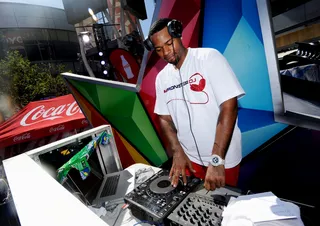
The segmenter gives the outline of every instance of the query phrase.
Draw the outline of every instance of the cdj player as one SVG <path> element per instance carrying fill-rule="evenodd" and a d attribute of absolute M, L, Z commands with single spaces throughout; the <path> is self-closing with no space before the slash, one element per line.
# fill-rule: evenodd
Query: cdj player
<path fill-rule="evenodd" d="M 181 178 L 177 186 L 178 187 L 173 187 L 169 178 L 169 171 L 164 171 L 159 171 L 159 172 L 140 185 L 131 192 L 125 196 L 125 202 L 131 205 L 129 207 L 133 215 L 139 219 L 157 223 L 158 224 L 164 224 L 167 217 L 184 199 L 191 192 L 201 183 L 200 179 L 192 177 L 187 177 L 187 184 L 188 185 L 184 186 Z"/>

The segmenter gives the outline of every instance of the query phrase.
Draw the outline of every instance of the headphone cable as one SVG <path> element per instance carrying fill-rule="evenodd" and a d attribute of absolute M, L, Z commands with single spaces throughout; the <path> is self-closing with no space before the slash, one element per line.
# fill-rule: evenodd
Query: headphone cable
<path fill-rule="evenodd" d="M 196 148 L 198 155 L 199 158 L 203 166 L 205 166 L 205 164 L 203 162 L 202 158 L 201 158 L 198 146 L 195 136 L 193 132 L 191 120 L 191 116 L 190 112 L 185 96 L 184 91 L 184 87 L 182 83 L 183 83 L 180 68 L 177 67 L 178 69 L 181 82 L 182 91 L 183 97 L 187 110 L 189 119 L 189 123 L 190 131 L 192 135 Z M 172 42 L 173 50 L 174 54 L 176 54 L 176 52 L 174 46 L 174 42 Z M 175 56 L 176 58 L 176 55 Z"/>

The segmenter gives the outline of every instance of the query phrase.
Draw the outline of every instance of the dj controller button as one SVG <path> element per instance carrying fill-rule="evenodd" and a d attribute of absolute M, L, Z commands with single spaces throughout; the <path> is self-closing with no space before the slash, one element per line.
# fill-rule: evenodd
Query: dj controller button
<path fill-rule="evenodd" d="M 206 213 L 209 215 L 213 214 L 212 213 L 209 209 L 206 209 Z"/>
<path fill-rule="evenodd" d="M 178 216 L 181 217 L 182 215 L 183 214 L 179 211 L 177 211 Z"/>
<path fill-rule="evenodd" d="M 193 218 L 191 218 L 190 221 L 193 225 L 195 222 Z"/>
<path fill-rule="evenodd" d="M 196 214 L 193 214 L 192 217 L 197 220 L 198 220 L 198 218 Z"/>
<path fill-rule="evenodd" d="M 218 218 L 219 216 L 220 215 L 216 212 L 215 211 L 214 216 Z"/>
<path fill-rule="evenodd" d="M 188 219 L 186 215 L 184 215 L 183 218 L 185 221 L 188 221 Z"/>

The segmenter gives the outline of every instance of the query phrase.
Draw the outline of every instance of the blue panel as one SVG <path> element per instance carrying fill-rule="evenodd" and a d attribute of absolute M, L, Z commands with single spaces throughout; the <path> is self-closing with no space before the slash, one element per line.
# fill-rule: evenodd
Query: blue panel
<path fill-rule="evenodd" d="M 249 154 L 264 143 L 281 131 L 285 128 L 287 127 L 287 125 L 279 123 L 273 123 L 275 124 L 271 125 L 254 130 L 243 133 L 242 134 L 242 151 L 243 157 L 247 156 Z"/>
<path fill-rule="evenodd" d="M 242 133 L 262 127 L 264 127 L 275 123 L 274 118 L 274 112 L 257 110 L 247 109 L 240 108 L 238 112 L 238 125 Z"/>
<path fill-rule="evenodd" d="M 257 110 L 273 111 L 273 109 L 269 79 L 265 55 L 264 48 L 260 41 L 245 19 L 242 17 L 224 53 L 224 55 L 233 69 L 246 94 L 244 97 L 239 100 L 239 103 L 242 108 L 256 109 Z"/>
<path fill-rule="evenodd" d="M 247 21 L 259 39 L 262 44 L 263 42 L 261 30 L 259 17 L 257 7 L 256 0 L 242 0 L 242 14 L 243 16 Z"/>
<path fill-rule="evenodd" d="M 203 39 L 203 47 L 211 47 L 216 49 L 223 53 L 242 15 L 242 7 L 241 0 L 206 0 L 205 3 L 204 16 Z"/>

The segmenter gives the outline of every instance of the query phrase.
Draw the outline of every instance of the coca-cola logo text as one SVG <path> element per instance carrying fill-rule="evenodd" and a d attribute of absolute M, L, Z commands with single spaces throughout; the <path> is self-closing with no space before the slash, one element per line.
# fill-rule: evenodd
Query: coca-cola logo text
<path fill-rule="evenodd" d="M 79 107 L 76 102 L 77 101 L 72 102 L 74 103 L 61 105 L 57 107 L 52 107 L 46 110 L 44 105 L 41 105 L 29 111 L 22 119 L 20 123 L 21 126 L 28 126 L 48 120 L 53 120 L 58 118 L 62 118 L 65 116 L 72 116 L 78 113 L 82 113 Z"/>
<path fill-rule="evenodd" d="M 19 142 L 24 140 L 29 139 L 31 138 L 31 134 L 29 133 L 24 133 L 24 134 L 17 136 L 16 135 L 13 139 L 14 142 Z"/>
<path fill-rule="evenodd" d="M 65 126 L 64 125 L 60 125 L 56 127 L 51 127 L 49 130 L 50 133 L 52 133 L 64 130 L 65 128 Z"/>

